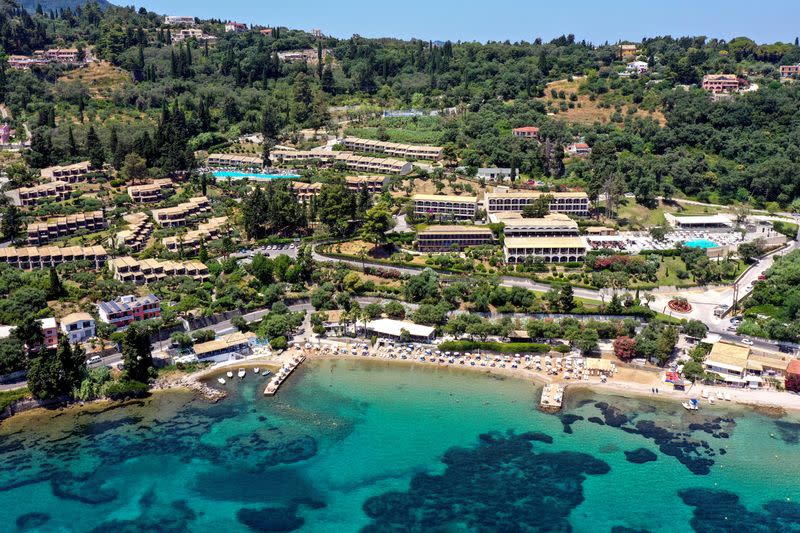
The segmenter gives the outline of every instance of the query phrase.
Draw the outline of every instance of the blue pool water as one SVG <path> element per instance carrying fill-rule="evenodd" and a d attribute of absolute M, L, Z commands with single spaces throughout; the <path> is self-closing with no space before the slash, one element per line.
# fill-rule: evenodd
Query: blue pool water
<path fill-rule="evenodd" d="M 707 249 L 719 247 L 717 243 L 707 239 L 696 239 L 684 242 L 684 246 L 695 248 Z"/>
<path fill-rule="evenodd" d="M 211 174 L 216 178 L 245 178 L 268 179 L 266 180 L 275 179 L 296 179 L 300 177 L 299 175 L 287 174 L 288 175 L 276 174 L 247 173 L 232 171 L 216 171 Z"/>
<path fill-rule="evenodd" d="M 250 374 L 221 386 L 230 396 L 213 405 L 176 390 L 123 404 L 97 404 L 86 409 L 46 410 L 24 414 L 0 422 L 0 524 L 6 532 L 71 533 L 140 531 L 170 533 L 222 531 L 226 533 L 444 531 L 452 532 L 565 531 L 583 532 L 644 531 L 667 533 L 746 531 L 797 531 L 800 493 L 800 420 L 795 413 L 776 417 L 732 405 L 704 405 L 696 413 L 657 398 L 630 399 L 571 388 L 562 413 L 550 416 L 535 409 L 540 387 L 529 381 L 450 368 L 431 368 L 377 361 L 309 361 L 296 371 L 275 397 L 262 396 L 266 379 Z"/>

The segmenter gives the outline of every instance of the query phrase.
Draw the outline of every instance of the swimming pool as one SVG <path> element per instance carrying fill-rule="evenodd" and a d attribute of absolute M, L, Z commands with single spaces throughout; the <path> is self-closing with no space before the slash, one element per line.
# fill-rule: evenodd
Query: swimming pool
<path fill-rule="evenodd" d="M 211 174 L 216 178 L 230 178 L 239 179 L 244 178 L 267 179 L 297 179 L 301 176 L 290 174 L 273 174 L 251 173 L 247 173 L 231 171 L 216 171 Z"/>
<path fill-rule="evenodd" d="M 688 247 L 695 248 L 707 249 L 719 247 L 717 243 L 708 239 L 693 239 L 695 240 L 685 241 L 684 245 Z"/>

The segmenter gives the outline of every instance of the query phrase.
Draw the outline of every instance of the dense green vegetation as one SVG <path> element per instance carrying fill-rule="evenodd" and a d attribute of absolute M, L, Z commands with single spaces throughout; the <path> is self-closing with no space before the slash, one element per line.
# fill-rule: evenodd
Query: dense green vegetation
<path fill-rule="evenodd" d="M 800 251 L 795 251 L 776 260 L 773 266 L 765 272 L 765 280 L 757 282 L 751 295 L 744 303 L 746 317 L 739 329 L 741 333 L 781 340 L 797 342 L 800 338 Z"/>

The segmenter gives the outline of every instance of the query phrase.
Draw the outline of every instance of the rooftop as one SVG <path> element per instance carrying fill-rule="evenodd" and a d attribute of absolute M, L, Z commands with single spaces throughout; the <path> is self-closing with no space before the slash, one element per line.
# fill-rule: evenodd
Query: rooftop
<path fill-rule="evenodd" d="M 412 197 L 412 201 L 431 201 L 454 202 L 477 203 L 477 197 L 475 196 L 440 195 L 422 194 L 417 194 Z"/>
<path fill-rule="evenodd" d="M 506 237 L 503 244 L 507 248 L 588 248 L 584 239 L 580 237 Z"/>
<path fill-rule="evenodd" d="M 379 334 L 383 334 L 393 336 L 400 336 L 402 330 L 408 331 L 411 336 L 418 337 L 428 337 L 433 334 L 435 328 L 417 324 L 411 322 L 388 319 L 380 319 L 367 322 L 367 329 Z"/>
<path fill-rule="evenodd" d="M 491 235 L 492 233 L 491 229 L 485 226 L 463 225 L 433 225 L 418 233 L 419 235 L 430 234 L 444 234 L 463 233 L 474 234 L 478 233 L 482 234 Z"/>
<path fill-rule="evenodd" d="M 705 361 L 706 364 L 741 372 L 747 366 L 747 362 L 750 355 L 750 348 L 746 346 L 741 346 L 724 342 L 716 342 L 713 346 Z"/>

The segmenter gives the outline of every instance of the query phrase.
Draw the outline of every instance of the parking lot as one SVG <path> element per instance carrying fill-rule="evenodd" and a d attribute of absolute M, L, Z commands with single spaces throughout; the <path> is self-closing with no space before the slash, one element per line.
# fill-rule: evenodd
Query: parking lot
<path fill-rule="evenodd" d="M 296 258 L 298 250 L 298 243 L 294 243 L 286 244 L 268 245 L 257 247 L 250 250 L 243 249 L 231 255 L 232 257 L 237 259 L 243 263 L 247 263 L 251 262 L 253 257 L 259 253 L 267 257 L 274 258 L 281 255 L 286 255 L 292 258 Z"/>

